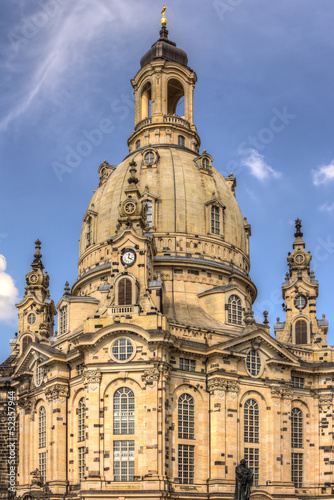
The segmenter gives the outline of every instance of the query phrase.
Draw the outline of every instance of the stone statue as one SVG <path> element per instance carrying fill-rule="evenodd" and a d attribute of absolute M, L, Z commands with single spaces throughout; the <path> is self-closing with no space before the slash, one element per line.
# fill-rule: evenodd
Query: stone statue
<path fill-rule="evenodd" d="M 35 486 L 40 487 L 42 486 L 42 480 L 40 471 L 37 467 L 35 470 L 30 473 L 31 476 L 32 474 L 31 485 L 31 486 Z"/>
<path fill-rule="evenodd" d="M 236 468 L 236 482 L 235 489 L 234 500 L 249 500 L 251 491 L 251 487 L 253 483 L 253 475 L 252 471 L 248 467 L 245 459 L 241 459 L 240 464 Z"/>

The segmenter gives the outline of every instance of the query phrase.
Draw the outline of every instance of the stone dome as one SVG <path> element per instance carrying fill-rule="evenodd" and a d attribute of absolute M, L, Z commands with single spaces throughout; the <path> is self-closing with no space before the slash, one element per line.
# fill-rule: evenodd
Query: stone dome
<path fill-rule="evenodd" d="M 176 62 L 185 66 L 189 65 L 188 64 L 188 58 L 186 52 L 176 46 L 176 43 L 168 39 L 168 31 L 165 27 L 160 32 L 160 38 L 156 41 L 145 55 L 141 58 L 140 62 L 141 68 L 143 67 L 151 61 L 157 59 L 164 59 Z"/>
<path fill-rule="evenodd" d="M 125 200 L 124 189 L 128 186 L 129 170 L 129 163 L 134 160 L 137 164 L 137 177 L 139 181 L 137 186 L 141 194 L 146 194 L 157 200 L 156 227 L 151 232 L 158 235 L 172 233 L 192 234 L 200 237 L 207 237 L 210 230 L 207 223 L 206 204 L 215 200 L 221 203 L 224 208 L 223 221 L 223 235 L 209 236 L 220 244 L 232 246 L 239 250 L 246 255 L 248 254 L 244 221 L 239 207 L 231 188 L 231 182 L 223 177 L 214 167 L 210 166 L 208 171 L 201 168 L 201 158 L 193 152 L 177 146 L 167 147 L 158 146 L 152 149 L 158 158 L 155 167 L 145 167 L 142 150 L 134 152 L 125 158 L 110 175 L 106 182 L 99 186 L 95 192 L 89 205 L 89 210 L 96 214 L 94 222 L 95 228 L 94 244 L 100 244 L 115 236 L 118 222 L 120 203 Z M 86 252 L 85 223 L 82 229 L 80 241 L 80 258 Z"/>

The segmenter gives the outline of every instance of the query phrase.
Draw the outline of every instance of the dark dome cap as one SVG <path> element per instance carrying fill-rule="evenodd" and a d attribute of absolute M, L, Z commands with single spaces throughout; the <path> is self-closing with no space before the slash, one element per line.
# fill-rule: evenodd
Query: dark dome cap
<path fill-rule="evenodd" d="M 141 68 L 147 64 L 151 61 L 157 59 L 164 59 L 176 62 L 185 66 L 189 65 L 188 64 L 188 58 L 186 52 L 176 46 L 176 43 L 168 39 L 168 30 L 163 27 L 160 32 L 160 38 L 154 43 L 149 51 L 141 58 L 140 62 Z"/>

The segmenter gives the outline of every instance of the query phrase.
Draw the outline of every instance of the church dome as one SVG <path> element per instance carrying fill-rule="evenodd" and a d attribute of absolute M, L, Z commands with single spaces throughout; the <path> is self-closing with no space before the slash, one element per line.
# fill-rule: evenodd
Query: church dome
<path fill-rule="evenodd" d="M 186 52 L 176 46 L 176 43 L 168 39 L 168 31 L 166 28 L 162 28 L 160 32 L 160 38 L 156 41 L 145 55 L 141 58 L 140 62 L 141 68 L 143 67 L 151 61 L 159 58 L 168 60 L 176 62 L 185 66 L 189 65 L 188 64 L 188 58 Z"/>
<path fill-rule="evenodd" d="M 211 238 L 220 244 L 232 246 L 247 254 L 246 234 L 244 227 L 244 221 L 235 197 L 231 189 L 231 178 L 226 179 L 210 164 L 209 155 L 199 156 L 193 152 L 184 148 L 175 146 L 161 146 L 157 145 L 134 152 L 125 158 L 110 175 L 106 182 L 99 186 L 92 198 L 88 210 L 95 214 L 94 221 L 94 244 L 100 244 L 115 236 L 117 229 L 118 219 L 120 215 L 119 208 L 124 199 L 124 189 L 128 184 L 130 162 L 135 161 L 137 165 L 138 188 L 144 200 L 149 199 L 156 202 L 154 218 L 150 232 L 161 235 L 170 233 L 191 234 L 206 238 L 211 229 L 211 214 L 207 214 L 207 208 L 210 203 L 221 204 L 223 215 L 223 228 L 219 235 L 212 234 Z M 87 251 L 87 242 L 85 235 L 87 228 L 85 222 L 82 229 L 80 244 L 80 257 Z M 145 164 L 146 155 L 151 154 L 154 162 L 150 165 Z M 203 160 L 207 168 L 203 169 Z M 206 158 L 209 164 L 205 162 Z"/>

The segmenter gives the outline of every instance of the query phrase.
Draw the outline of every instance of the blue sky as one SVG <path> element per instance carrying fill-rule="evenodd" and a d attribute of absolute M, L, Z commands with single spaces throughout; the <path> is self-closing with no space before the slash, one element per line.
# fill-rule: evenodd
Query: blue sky
<path fill-rule="evenodd" d="M 237 200 L 252 226 L 251 249 L 251 276 L 258 288 L 258 298 L 254 306 L 256 316 L 268 309 L 271 326 L 278 316 L 283 320 L 281 285 L 287 270 L 286 257 L 292 246 L 295 218 L 302 218 L 306 246 L 313 254 L 313 268 L 321 286 L 317 310 L 319 319 L 324 314 L 334 326 L 332 287 L 334 268 L 334 143 L 333 139 L 334 37 L 334 4 L 332 0 L 281 0 L 275 3 L 264 0 L 169 0 L 167 12 L 169 37 L 188 53 L 189 64 L 199 75 L 195 93 L 195 121 L 205 149 L 214 157 L 214 166 L 224 175 L 233 172 L 237 178 Z M 151 0 L 72 0 L 13 0 L 1 3 L 0 36 L 0 134 L 0 329 L 3 349 L 0 362 L 10 353 L 8 342 L 17 330 L 16 304 L 24 294 L 25 274 L 29 271 L 36 238 L 42 241 L 43 262 L 51 278 L 51 295 L 56 304 L 61 297 L 66 279 L 72 285 L 77 276 L 78 242 L 83 217 L 91 196 L 98 183 L 97 168 L 104 159 L 116 166 L 127 154 L 126 140 L 133 129 L 134 119 L 131 80 L 138 70 L 140 58 L 158 38 L 162 3 Z M 89 148 L 83 146 L 92 130 L 103 127 Z M 329 343 L 334 345 L 334 333 L 329 333 Z"/>

